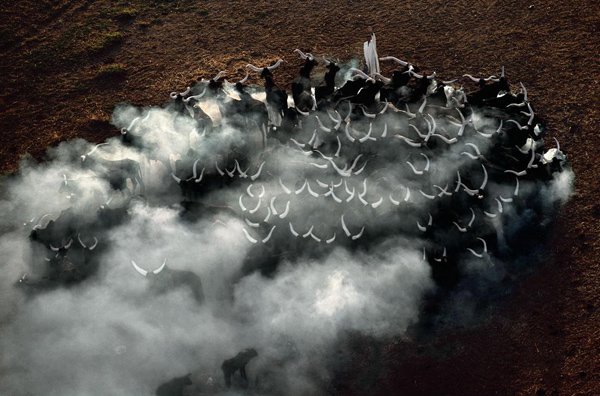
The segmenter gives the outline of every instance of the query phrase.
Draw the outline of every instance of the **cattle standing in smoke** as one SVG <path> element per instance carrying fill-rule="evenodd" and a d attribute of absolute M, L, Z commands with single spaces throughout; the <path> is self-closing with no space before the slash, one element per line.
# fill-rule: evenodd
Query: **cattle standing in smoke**
<path fill-rule="evenodd" d="M 253 358 L 258 356 L 257 350 L 250 348 L 239 353 L 234 357 L 230 359 L 225 360 L 222 364 L 221 369 L 222 369 L 225 381 L 227 387 L 231 387 L 231 379 L 235 372 L 239 371 L 242 379 L 247 383 L 248 381 L 246 370 L 246 366 Z"/>
<path fill-rule="evenodd" d="M 142 194 L 144 193 L 144 184 L 140 165 L 138 161 L 130 159 L 111 160 L 103 158 L 98 158 L 92 155 L 96 151 L 96 147 L 86 154 L 81 156 L 82 164 L 84 168 L 90 169 L 94 170 L 97 174 L 108 182 L 112 189 L 119 191 L 127 190 L 134 194 L 138 191 Z M 128 181 L 132 184 L 131 190 L 129 190 Z"/>
<path fill-rule="evenodd" d="M 264 89 L 265 89 L 267 105 L 271 107 L 271 112 L 274 114 L 269 117 L 271 124 L 278 126 L 281 125 L 281 117 L 286 115 L 288 108 L 288 100 L 287 93 L 276 84 L 273 77 L 272 71 L 281 65 L 282 60 L 280 59 L 273 65 L 261 69 L 251 64 L 247 64 L 247 68 L 259 73 L 264 80 Z"/>
<path fill-rule="evenodd" d="M 300 56 L 305 62 L 301 68 L 298 76 L 292 83 L 292 95 L 296 108 L 300 111 L 305 113 L 316 108 L 316 104 L 311 91 L 311 82 L 310 75 L 312 71 L 317 64 L 317 62 L 312 54 L 308 53 L 306 54 L 296 48 L 295 52 L 299 53 Z"/>
<path fill-rule="evenodd" d="M 161 385 L 156 389 L 155 396 L 184 396 L 185 388 L 192 385 L 191 374 L 187 374 L 187 375 L 180 377 L 175 378 Z"/>
<path fill-rule="evenodd" d="M 332 61 L 325 59 L 324 60 L 326 64 L 327 71 L 324 75 L 323 84 L 315 88 L 315 99 L 317 103 L 317 109 L 322 110 L 328 106 L 329 100 L 335 89 L 335 80 L 337 72 L 341 69 Z"/>
<path fill-rule="evenodd" d="M 148 271 L 137 265 L 135 261 L 131 260 L 131 264 L 137 272 L 150 281 L 150 290 L 155 293 L 160 294 L 168 292 L 179 288 L 188 289 L 195 301 L 200 305 L 204 300 L 204 294 L 200 277 L 191 271 L 181 270 L 175 270 L 168 268 L 166 264 L 167 260 L 165 259 L 161 266 L 154 270 Z"/>

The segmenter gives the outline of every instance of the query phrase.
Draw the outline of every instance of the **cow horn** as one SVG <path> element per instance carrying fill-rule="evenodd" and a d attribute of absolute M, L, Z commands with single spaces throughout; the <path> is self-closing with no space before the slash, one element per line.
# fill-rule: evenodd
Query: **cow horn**
<path fill-rule="evenodd" d="M 158 274 L 165 268 L 167 259 L 165 258 L 161 266 L 155 270 L 151 272 L 156 275 L 157 274 Z"/>
<path fill-rule="evenodd" d="M 80 244 L 83 248 L 87 248 L 87 247 L 83 242 L 80 237 L 80 235 L 78 232 L 77 238 Z"/>
<path fill-rule="evenodd" d="M 267 67 L 268 70 L 271 71 L 277 68 L 278 67 L 279 67 L 283 60 L 281 59 L 279 59 L 274 65 L 270 66 Z"/>
<path fill-rule="evenodd" d="M 132 264 L 135 270 L 143 276 L 145 277 L 147 274 L 149 272 L 141 268 L 136 264 L 134 260 L 131 260 L 131 264 Z"/>
<path fill-rule="evenodd" d="M 64 247 L 67 249 L 69 249 L 73 242 L 73 240 L 71 237 L 69 241 Z"/>
<path fill-rule="evenodd" d="M 246 83 L 246 81 L 247 81 L 249 77 L 249 72 L 248 74 L 247 71 L 245 77 L 241 80 L 238 82 L 242 84 Z"/>
<path fill-rule="evenodd" d="M 188 86 L 184 92 L 180 92 L 179 94 L 180 96 L 184 96 L 188 94 L 191 90 L 191 87 Z"/>
<path fill-rule="evenodd" d="M 228 73 L 225 71 L 219 71 L 218 73 L 212 80 L 216 82 L 218 80 L 226 75 Z"/>
<path fill-rule="evenodd" d="M 246 67 L 247 68 L 248 68 L 256 72 L 262 72 L 263 69 L 257 67 L 251 64 L 247 64 Z"/>
<path fill-rule="evenodd" d="M 384 76 L 379 73 L 374 73 L 375 77 L 376 77 L 381 81 L 387 84 L 389 84 L 391 82 L 391 78 L 388 78 Z"/>
<path fill-rule="evenodd" d="M 379 60 L 384 61 L 391 60 L 403 66 L 407 66 L 408 64 L 408 63 L 397 58 L 392 56 L 387 56 L 385 57 L 380 57 Z"/>
<path fill-rule="evenodd" d="M 299 49 L 294 49 L 296 50 L 292 51 L 298 53 L 301 58 L 301 59 L 305 60 L 308 56 Z"/>
<path fill-rule="evenodd" d="M 350 71 L 357 74 L 358 75 L 362 77 L 367 80 L 373 80 L 373 78 L 372 78 L 362 71 L 358 69 L 354 68 L 350 68 Z"/>
<path fill-rule="evenodd" d="M 190 96 L 186 98 L 183 99 L 184 104 L 185 103 L 189 103 L 188 102 L 193 99 L 196 100 L 204 96 L 206 92 L 206 86 L 203 91 L 199 94 L 198 95 Z"/>

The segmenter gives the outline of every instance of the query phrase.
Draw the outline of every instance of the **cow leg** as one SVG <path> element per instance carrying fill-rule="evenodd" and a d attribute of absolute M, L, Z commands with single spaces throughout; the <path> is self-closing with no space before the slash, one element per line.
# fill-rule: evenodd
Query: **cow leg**
<path fill-rule="evenodd" d="M 224 368 L 223 371 L 225 381 L 226 385 L 228 388 L 231 387 L 231 379 L 232 373 L 231 371 Z"/>

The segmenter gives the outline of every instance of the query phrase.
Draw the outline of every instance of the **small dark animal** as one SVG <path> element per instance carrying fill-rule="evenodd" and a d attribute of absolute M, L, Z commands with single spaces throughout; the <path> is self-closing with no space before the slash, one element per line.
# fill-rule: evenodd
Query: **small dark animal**
<path fill-rule="evenodd" d="M 177 377 L 167 382 L 160 385 L 156 390 L 155 395 L 158 396 L 183 396 L 184 389 L 186 386 L 193 385 L 190 377 L 191 373 L 181 377 Z"/>
<path fill-rule="evenodd" d="M 221 366 L 224 376 L 227 387 L 231 387 L 231 378 L 234 373 L 239 370 L 241 376 L 246 382 L 248 381 L 246 372 L 245 367 L 252 358 L 258 356 L 257 350 L 250 348 L 239 353 L 234 357 L 230 359 L 225 360 Z"/>

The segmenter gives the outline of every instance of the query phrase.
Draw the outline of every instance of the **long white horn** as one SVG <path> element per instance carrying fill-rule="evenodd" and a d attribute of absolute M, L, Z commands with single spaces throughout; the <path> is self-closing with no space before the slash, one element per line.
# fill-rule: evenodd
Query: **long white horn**
<path fill-rule="evenodd" d="M 187 86 L 185 91 L 179 93 L 180 96 L 184 96 L 188 94 L 191 90 L 191 87 Z"/>
<path fill-rule="evenodd" d="M 250 176 L 251 180 L 254 181 L 259 177 L 262 171 L 263 167 L 265 163 L 265 161 L 263 161 L 260 165 L 256 173 L 255 174 Z"/>
<path fill-rule="evenodd" d="M 245 77 L 241 80 L 238 82 L 242 84 L 246 83 L 246 81 L 247 81 L 249 77 L 249 73 L 246 73 Z"/>
<path fill-rule="evenodd" d="M 212 80 L 216 82 L 218 80 L 226 75 L 228 73 L 225 71 L 222 71 L 218 72 L 218 73 L 215 77 L 214 76 Z"/>
<path fill-rule="evenodd" d="M 464 74 L 463 77 L 467 77 L 473 81 L 474 82 L 479 82 L 480 79 L 477 78 L 472 76 L 473 75 L 468 74 Z"/>
<path fill-rule="evenodd" d="M 347 237 L 351 237 L 351 234 L 345 223 L 343 215 L 341 217 L 341 222 L 342 228 L 344 232 L 347 236 Z"/>
<path fill-rule="evenodd" d="M 69 241 L 64 247 L 65 249 L 69 249 L 73 242 L 73 240 L 71 237 Z"/>
<path fill-rule="evenodd" d="M 301 59 L 305 60 L 308 56 L 299 49 L 296 49 L 292 52 L 298 53 Z"/>
<path fill-rule="evenodd" d="M 270 239 L 272 235 L 274 230 L 276 227 L 276 225 L 273 225 L 270 231 L 266 237 L 262 240 L 263 243 L 267 243 Z"/>
<path fill-rule="evenodd" d="M 391 78 L 388 78 L 384 76 L 379 73 L 374 73 L 375 77 L 380 80 L 386 84 L 389 84 L 391 82 Z"/>
<path fill-rule="evenodd" d="M 280 66 L 280 65 L 282 61 L 282 59 L 280 59 L 273 65 L 266 68 L 270 71 L 271 71 L 275 69 Z"/>
<path fill-rule="evenodd" d="M 395 57 L 391 56 L 388 56 L 384 57 L 380 57 L 379 60 L 384 61 L 390 60 L 395 62 L 398 63 L 403 66 L 407 66 L 408 64 L 408 62 L 403 61 Z"/>
<path fill-rule="evenodd" d="M 203 167 L 200 174 L 198 178 L 195 179 L 196 184 L 197 183 L 200 183 L 202 181 L 205 169 L 205 167 Z"/>
<path fill-rule="evenodd" d="M 148 271 L 145 270 L 140 267 L 136 264 L 134 260 L 131 260 L 131 263 L 136 271 L 141 274 L 141 275 L 145 277 L 147 275 Z"/>
<path fill-rule="evenodd" d="M 247 64 L 246 67 L 247 68 L 248 68 L 256 72 L 262 72 L 263 69 L 262 69 L 251 64 Z"/>
<path fill-rule="evenodd" d="M 175 181 L 179 184 L 181 182 L 181 178 L 177 177 L 174 173 L 171 173 L 171 175 Z"/>
<path fill-rule="evenodd" d="M 199 99 L 204 96 L 207 90 L 206 86 L 201 93 L 197 95 L 191 96 L 183 99 L 183 102 L 188 103 L 191 99 L 195 100 Z"/>
<path fill-rule="evenodd" d="M 197 179 L 197 164 L 199 161 L 199 159 L 198 159 L 194 162 L 193 167 L 193 179 Z"/>
<path fill-rule="evenodd" d="M 82 241 L 80 237 L 80 233 L 79 235 L 78 233 L 77 238 L 79 242 L 83 248 L 87 248 L 87 247 Z"/>
<path fill-rule="evenodd" d="M 351 68 L 350 71 L 357 74 L 358 75 L 362 77 L 367 80 L 371 80 L 373 81 L 375 80 L 368 75 L 362 71 L 358 69 L 354 68 Z"/>
<path fill-rule="evenodd" d="M 153 272 L 153 274 L 157 274 L 159 273 L 165 268 L 167 259 L 165 258 L 161 266 L 155 270 L 151 272 Z"/>

